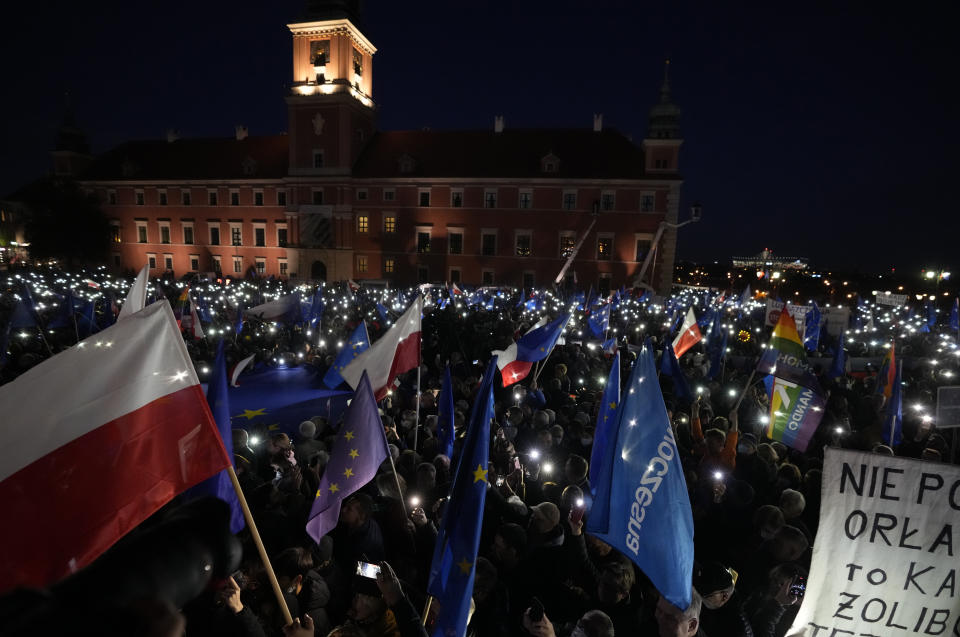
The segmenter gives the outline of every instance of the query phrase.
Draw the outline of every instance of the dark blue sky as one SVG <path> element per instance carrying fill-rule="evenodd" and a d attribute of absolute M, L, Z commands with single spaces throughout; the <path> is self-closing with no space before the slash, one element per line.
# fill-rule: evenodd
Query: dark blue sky
<path fill-rule="evenodd" d="M 605 123 L 641 140 L 669 55 L 675 99 L 682 109 L 684 208 L 695 199 L 703 203 L 704 221 L 681 231 L 681 257 L 699 260 L 724 259 L 768 247 L 781 254 L 810 256 L 815 264 L 876 270 L 956 265 L 957 198 L 953 185 L 960 170 L 960 108 L 956 78 L 960 55 L 953 27 L 958 14 L 945 3 L 894 11 L 891 4 L 806 3 L 787 9 L 767 3 L 612 2 L 590 1 L 459 2 L 374 0 L 366 4 L 366 31 L 379 50 L 373 62 L 380 128 L 491 128 L 494 114 L 504 114 L 507 127 L 590 126 L 592 113 L 603 112 Z M 133 3 L 107 1 L 32 3 L 4 16 L 2 121 L 0 132 L 0 192 L 7 193 L 46 170 L 66 89 L 95 150 L 100 151 L 128 139 L 161 137 L 169 126 L 186 136 L 231 136 L 234 124 L 245 123 L 255 135 L 285 131 L 284 87 L 291 75 L 289 21 L 301 13 L 301 1 L 243 3 L 208 0 Z"/>

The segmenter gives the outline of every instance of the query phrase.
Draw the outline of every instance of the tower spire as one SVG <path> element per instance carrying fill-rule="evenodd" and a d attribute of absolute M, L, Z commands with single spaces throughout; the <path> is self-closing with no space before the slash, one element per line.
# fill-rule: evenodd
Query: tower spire
<path fill-rule="evenodd" d="M 671 94 L 669 82 L 670 59 L 666 58 L 664 66 L 664 76 L 660 91 L 660 104 L 671 104 Z"/>
<path fill-rule="evenodd" d="M 681 139 L 679 124 L 680 109 L 673 102 L 669 79 L 670 59 L 665 59 L 663 80 L 660 90 L 660 101 L 652 107 L 649 113 L 647 139 Z"/>

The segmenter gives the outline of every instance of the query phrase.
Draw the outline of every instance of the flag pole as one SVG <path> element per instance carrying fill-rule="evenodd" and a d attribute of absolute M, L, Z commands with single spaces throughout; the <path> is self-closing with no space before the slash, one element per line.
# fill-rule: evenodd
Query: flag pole
<path fill-rule="evenodd" d="M 424 609 L 422 619 L 422 624 L 425 628 L 428 620 L 428 615 L 432 605 L 433 601 L 433 595 L 428 595 L 426 603 Z"/>
<path fill-rule="evenodd" d="M 227 468 L 227 471 L 243 512 L 244 517 L 265 568 L 266 573 L 278 602 L 279 607 L 283 614 L 285 626 L 292 624 L 293 620 L 279 584 L 249 508 L 231 461 Z"/>
<path fill-rule="evenodd" d="M 413 450 L 416 452 L 418 443 L 418 434 L 420 426 L 419 418 L 421 397 L 421 366 L 418 360 L 417 371 L 417 391 L 416 395 L 415 420 Z"/>
<path fill-rule="evenodd" d="M 746 383 L 744 388 L 739 397 L 737 401 L 731 411 L 738 411 L 739 408 L 745 396 L 751 385 L 756 372 L 756 367 L 754 367 Z"/>
<path fill-rule="evenodd" d="M 386 431 L 382 426 L 381 428 L 387 459 L 389 459 L 392 473 L 394 477 L 398 495 L 405 518 L 408 516 L 404 499 L 404 495 L 401 488 L 399 478 L 397 473 L 392 455 L 390 451 L 389 444 L 386 438 Z"/>

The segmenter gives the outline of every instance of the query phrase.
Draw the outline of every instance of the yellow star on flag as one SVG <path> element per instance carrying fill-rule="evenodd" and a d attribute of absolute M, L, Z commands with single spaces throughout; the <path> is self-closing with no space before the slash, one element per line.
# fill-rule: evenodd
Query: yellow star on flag
<path fill-rule="evenodd" d="M 357 458 L 359 454 L 357 449 L 352 449 L 349 453 L 349 454 L 351 458 L 355 459 Z"/>
<path fill-rule="evenodd" d="M 472 568 L 473 564 L 464 557 L 461 561 L 456 564 L 460 569 L 462 574 L 467 575 L 469 574 Z"/>
<path fill-rule="evenodd" d="M 238 415 L 237 417 L 244 417 L 250 420 L 256 417 L 265 415 L 265 407 L 257 410 L 247 410 L 245 409 L 243 414 Z"/>
<path fill-rule="evenodd" d="M 347 440 L 351 440 L 355 437 L 352 431 L 347 431 L 345 434 L 345 439 Z"/>
<path fill-rule="evenodd" d="M 611 401 L 609 404 L 609 408 L 611 409 L 615 409 L 617 407 L 617 403 L 615 401 Z"/>
<path fill-rule="evenodd" d="M 329 487 L 329 491 L 332 493 L 336 493 L 339 489 L 338 485 L 335 483 L 331 483 Z"/>
<path fill-rule="evenodd" d="M 344 476 L 349 478 L 353 476 L 353 471 L 351 468 L 347 468 L 344 472 Z"/>
<path fill-rule="evenodd" d="M 481 481 L 487 482 L 487 475 L 488 471 L 482 467 L 479 463 L 477 469 L 473 473 L 474 479 L 474 483 Z"/>

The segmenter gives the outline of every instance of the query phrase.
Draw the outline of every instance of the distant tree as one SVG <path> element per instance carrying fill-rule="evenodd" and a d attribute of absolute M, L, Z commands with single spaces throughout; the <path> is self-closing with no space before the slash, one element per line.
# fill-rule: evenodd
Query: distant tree
<path fill-rule="evenodd" d="M 111 235 L 110 224 L 95 195 L 84 192 L 76 182 L 48 177 L 32 184 L 18 193 L 18 198 L 28 205 L 29 212 L 25 227 L 31 258 L 37 260 L 59 259 L 68 269 L 84 265 L 97 265 L 105 263 L 109 254 Z"/>

